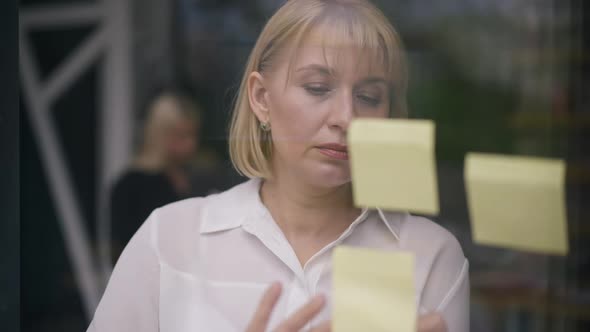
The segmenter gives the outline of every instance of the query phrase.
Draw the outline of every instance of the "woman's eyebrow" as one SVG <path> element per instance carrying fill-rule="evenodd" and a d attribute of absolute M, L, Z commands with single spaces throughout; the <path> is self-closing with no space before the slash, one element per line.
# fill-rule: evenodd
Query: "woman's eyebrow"
<path fill-rule="evenodd" d="M 309 71 L 316 71 L 324 75 L 333 75 L 334 73 L 333 69 L 330 68 L 324 65 L 316 64 L 310 64 L 297 69 L 296 72 Z"/>
<path fill-rule="evenodd" d="M 303 72 L 317 72 L 322 75 L 330 76 L 334 76 L 336 75 L 335 71 L 331 68 L 327 66 L 320 64 L 310 64 L 301 67 L 295 70 L 296 73 Z M 370 76 L 361 80 L 360 85 L 375 84 L 383 84 L 387 86 L 391 86 L 391 81 L 388 80 L 381 76 Z"/>
<path fill-rule="evenodd" d="M 391 83 L 391 82 L 382 77 L 370 77 L 363 79 L 361 83 L 364 84 L 377 84 L 381 83 L 389 86 Z"/>

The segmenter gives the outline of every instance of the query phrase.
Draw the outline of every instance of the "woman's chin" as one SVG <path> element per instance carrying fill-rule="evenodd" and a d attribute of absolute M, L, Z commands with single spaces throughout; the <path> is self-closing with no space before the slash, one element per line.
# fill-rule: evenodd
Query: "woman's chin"
<path fill-rule="evenodd" d="M 332 188 L 339 187 L 348 183 L 351 182 L 350 170 L 347 167 L 346 169 L 334 167 L 327 167 L 314 171 L 309 177 L 310 181 L 309 182 L 315 186 L 326 188 Z"/>

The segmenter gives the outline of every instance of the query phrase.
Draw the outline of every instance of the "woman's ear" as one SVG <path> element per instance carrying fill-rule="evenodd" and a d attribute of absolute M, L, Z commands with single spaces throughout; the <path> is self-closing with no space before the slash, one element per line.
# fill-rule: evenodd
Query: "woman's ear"
<path fill-rule="evenodd" d="M 270 121 L 270 116 L 268 104 L 268 91 L 265 86 L 264 77 L 258 72 L 254 71 L 249 75 L 247 83 L 247 88 L 250 107 L 258 119 L 262 123 L 266 123 Z"/>

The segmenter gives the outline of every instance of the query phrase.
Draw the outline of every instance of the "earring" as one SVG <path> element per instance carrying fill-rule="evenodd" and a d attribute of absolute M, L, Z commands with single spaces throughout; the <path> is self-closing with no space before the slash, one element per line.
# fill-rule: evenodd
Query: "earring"
<path fill-rule="evenodd" d="M 260 125 L 260 129 L 264 132 L 269 132 L 271 128 L 269 122 L 261 122 Z"/>

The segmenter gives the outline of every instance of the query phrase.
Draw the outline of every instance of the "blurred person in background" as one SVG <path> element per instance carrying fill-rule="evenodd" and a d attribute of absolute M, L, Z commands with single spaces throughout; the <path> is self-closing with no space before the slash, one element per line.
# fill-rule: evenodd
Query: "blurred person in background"
<path fill-rule="evenodd" d="M 122 250 L 143 222 L 154 209 L 183 198 L 189 197 L 192 193 L 191 175 L 189 164 L 194 158 L 198 143 L 198 134 L 201 116 L 200 111 L 195 102 L 185 95 L 174 92 L 165 92 L 158 95 L 149 105 L 141 133 L 139 149 L 129 168 L 114 184 L 111 195 L 111 230 L 112 252 L 113 263 L 117 260 Z"/>
<path fill-rule="evenodd" d="M 367 0 L 298 0 L 286 2 L 268 21 L 251 52 L 238 92 L 229 133 L 230 155 L 235 168 L 251 180 L 218 194 L 176 202 L 153 211 L 122 253 L 88 330 L 92 332 L 144 331 L 251 331 L 329 331 L 332 300 L 332 252 L 336 246 L 343 245 L 413 253 L 415 258 L 416 301 L 419 332 L 467 332 L 469 328 L 469 286 L 468 263 L 458 242 L 451 233 L 429 220 L 406 213 L 354 207 L 346 140 L 348 126 L 355 117 L 406 117 L 406 68 L 401 41 L 386 17 Z M 387 310 L 368 306 L 361 310 Z"/>

